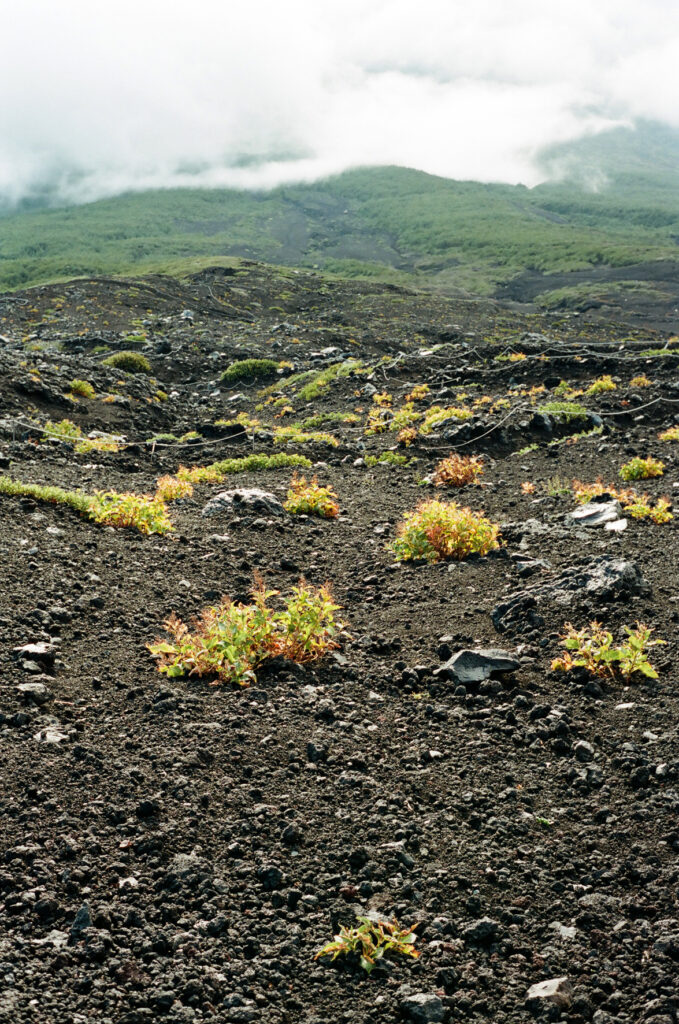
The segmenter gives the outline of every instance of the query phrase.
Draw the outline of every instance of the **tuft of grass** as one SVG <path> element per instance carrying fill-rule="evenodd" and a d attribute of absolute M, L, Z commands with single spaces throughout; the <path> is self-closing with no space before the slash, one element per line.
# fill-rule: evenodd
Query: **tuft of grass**
<path fill-rule="evenodd" d="M 318 397 L 333 383 L 338 380 L 363 371 L 361 360 L 348 360 L 341 363 L 334 364 L 319 372 L 314 374 L 311 380 L 299 389 L 298 396 L 303 400 L 308 402 Z"/>
<path fill-rule="evenodd" d="M 437 465 L 432 478 L 435 486 L 450 486 L 459 487 L 476 482 L 484 472 L 483 462 L 479 457 L 463 456 L 453 453 Z"/>
<path fill-rule="evenodd" d="M 232 362 L 221 374 L 221 380 L 226 383 L 241 381 L 248 381 L 263 380 L 275 375 L 279 368 L 279 363 L 273 360 L 264 358 L 258 359 L 254 358 Z"/>
<path fill-rule="evenodd" d="M 221 483 L 227 476 L 240 473 L 291 467 L 310 468 L 312 464 L 308 458 L 295 454 L 278 453 L 271 455 L 255 454 L 238 458 L 232 458 L 213 463 L 207 466 L 187 468 L 181 465 L 176 475 L 178 479 L 188 481 L 192 483 Z"/>
<path fill-rule="evenodd" d="M 68 491 L 58 487 L 28 484 L 5 477 L 0 477 L 0 493 L 13 497 L 28 497 L 41 502 L 68 506 L 98 523 L 120 528 L 134 527 L 144 534 L 163 534 L 173 530 L 164 502 L 159 497 L 113 492 L 99 492 L 92 496 L 76 491 Z"/>
<path fill-rule="evenodd" d="M 190 675 L 215 676 L 217 682 L 231 682 L 245 687 L 256 680 L 256 669 L 268 659 L 278 656 L 300 663 L 318 660 L 338 645 L 338 639 L 345 631 L 345 625 L 334 618 L 339 606 L 333 602 L 328 585 L 316 589 L 301 581 L 293 590 L 281 611 L 274 610 L 268 602 L 279 592 L 265 589 L 263 582 L 258 578 L 252 591 L 252 604 L 241 604 L 224 597 L 220 604 L 205 609 L 195 621 L 191 630 L 174 614 L 167 619 L 164 626 L 171 639 L 148 645 L 148 649 L 158 661 L 158 671 L 172 678 Z"/>
<path fill-rule="evenodd" d="M 663 462 L 652 457 L 643 458 L 639 457 L 634 457 L 627 463 L 623 465 L 619 471 L 619 476 L 625 481 L 654 478 L 663 475 L 665 466 Z"/>
<path fill-rule="evenodd" d="M 398 954 L 417 959 L 420 954 L 414 947 L 415 936 L 414 932 L 416 925 L 404 930 L 395 919 L 389 922 L 358 916 L 359 927 L 350 927 L 342 926 L 331 942 L 318 951 L 314 959 L 330 956 L 333 962 L 340 956 L 357 957 L 361 966 L 369 975 L 382 958 L 388 955 Z"/>
<path fill-rule="evenodd" d="M 97 396 L 93 386 L 90 382 L 76 378 L 71 381 L 69 387 L 71 393 L 89 399 L 93 399 Z"/>
<path fill-rule="evenodd" d="M 499 525 L 493 523 L 482 514 L 453 503 L 446 503 L 434 500 L 420 502 L 415 510 L 404 514 L 404 521 L 399 528 L 397 538 L 389 546 L 398 561 L 422 559 L 433 562 L 443 559 L 461 560 L 475 553 L 483 555 L 498 547 Z"/>
<path fill-rule="evenodd" d="M 339 505 L 336 494 L 332 488 L 319 485 L 316 475 L 308 483 L 304 476 L 300 477 L 295 474 L 291 483 L 284 506 L 287 511 L 294 514 L 305 514 L 317 516 L 323 518 L 335 518 L 339 511 Z"/>
<path fill-rule="evenodd" d="M 140 353 L 132 351 L 118 351 L 103 360 L 102 364 L 109 367 L 122 370 L 126 372 L 136 374 L 140 373 L 151 374 L 151 366 L 147 358 Z"/>
<path fill-rule="evenodd" d="M 625 625 L 626 640 L 618 647 L 613 646 L 613 634 L 602 627 L 601 623 L 593 620 L 588 626 L 578 630 L 570 623 L 566 623 L 561 639 L 566 654 L 553 660 L 550 667 L 554 670 L 569 671 L 575 668 L 583 668 L 591 676 L 627 680 L 636 673 L 655 679 L 659 675 L 646 657 L 646 651 L 651 647 L 665 644 L 663 640 L 651 640 L 652 629 L 637 622 L 635 630 Z"/>
<path fill-rule="evenodd" d="M 410 402 L 421 401 L 427 397 L 430 391 L 429 385 L 425 383 L 421 384 L 417 384 L 412 388 L 411 392 L 406 395 L 406 402 Z"/>
<path fill-rule="evenodd" d="M 631 387 L 643 388 L 650 387 L 652 382 L 648 378 L 645 374 L 641 374 L 631 379 L 629 383 Z"/>

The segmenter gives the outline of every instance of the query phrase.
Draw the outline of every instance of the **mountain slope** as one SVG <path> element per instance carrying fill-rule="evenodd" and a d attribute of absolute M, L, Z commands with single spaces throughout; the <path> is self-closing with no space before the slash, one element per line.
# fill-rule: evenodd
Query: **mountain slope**
<path fill-rule="evenodd" d="M 635 291 L 676 306 L 673 282 L 679 234 L 679 133 L 642 123 L 634 132 L 621 129 L 543 154 L 544 174 L 563 178 L 534 188 L 447 180 L 405 168 L 387 167 L 354 170 L 318 183 L 281 187 L 266 193 L 225 190 L 169 190 L 130 194 L 78 207 L 16 212 L 0 220 L 0 287 L 11 288 L 77 275 L 193 270 L 234 257 L 256 258 L 281 264 L 316 267 L 339 275 L 408 282 L 453 294 L 507 294 L 508 282 L 516 282 L 511 298 L 523 299 L 521 280 L 530 280 L 530 297 L 569 286 L 563 276 L 578 272 L 576 299 L 581 301 L 582 275 L 592 285 L 617 286 L 618 277 L 600 269 L 639 266 L 639 274 L 625 275 L 627 299 Z M 548 294 L 546 304 L 562 301 Z M 657 261 L 664 261 L 665 270 L 659 274 Z M 563 275 L 543 281 L 542 275 Z"/>

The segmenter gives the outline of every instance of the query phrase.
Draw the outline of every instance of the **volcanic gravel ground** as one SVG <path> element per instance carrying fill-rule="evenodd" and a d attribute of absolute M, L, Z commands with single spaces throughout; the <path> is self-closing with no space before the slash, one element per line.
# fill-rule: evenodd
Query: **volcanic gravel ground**
<path fill-rule="evenodd" d="M 292 363 L 286 373 L 361 358 L 372 372 L 341 379 L 307 405 L 294 401 L 295 417 L 362 408 L 358 425 L 327 424 L 340 446 L 296 445 L 340 498 L 337 521 L 240 513 L 205 519 L 200 512 L 217 490 L 255 485 L 284 498 L 292 473 L 286 469 L 235 476 L 170 505 L 175 531 L 163 538 L 97 526 L 68 509 L 0 496 L 1 596 L 0 1021 L 58 1024 L 222 1021 L 321 1024 L 445 1020 L 523 1022 L 534 1018 L 600 1024 L 671 1024 L 679 1019 L 679 832 L 677 519 L 664 525 L 630 519 L 623 534 L 567 526 L 573 498 L 548 494 L 574 478 L 612 482 L 631 454 L 663 458 L 665 475 L 642 486 L 654 498 L 675 492 L 678 456 L 656 433 L 674 422 L 679 394 L 676 357 L 642 356 L 666 339 L 616 324 L 585 325 L 577 318 L 525 318 L 488 303 L 465 303 L 246 265 L 230 276 L 216 270 L 189 281 L 72 282 L 0 299 L 2 471 L 20 480 L 75 488 L 150 491 L 161 473 L 244 453 L 278 451 L 268 433 L 229 439 L 208 432 L 215 419 L 244 411 L 274 425 L 271 408 L 255 414 L 258 384 L 227 389 L 218 375 L 233 359 L 264 355 Z M 339 652 L 310 667 L 274 660 L 248 690 L 160 676 L 148 651 L 172 610 L 186 620 L 224 594 L 247 601 L 255 570 L 284 595 L 302 575 L 314 585 L 329 580 L 350 634 Z M 463 502 L 503 525 L 504 547 L 488 556 L 449 564 L 395 564 L 386 546 L 405 510 L 431 495 Z M 413 465 L 367 467 L 362 460 L 395 444 L 393 432 L 365 438 L 364 421 L 375 387 L 400 399 L 417 383 L 430 384 L 429 402 L 453 403 L 460 390 L 510 402 L 476 417 L 449 438 L 434 432 L 405 451 Z M 645 620 L 667 644 L 650 652 L 660 678 L 622 685 L 549 670 L 566 620 L 583 625 L 596 616 L 619 637 L 622 625 Z M 419 961 L 394 959 L 368 977 L 356 964 L 313 959 L 336 930 L 368 910 L 416 928 Z M 583 428 L 535 418 L 533 387 L 565 379 L 584 388 L 603 373 L 613 374 L 617 390 L 581 400 L 603 432 L 570 444 L 547 444 Z M 457 649 L 502 646 L 521 661 L 517 672 L 464 687 L 437 670 Z M 88 429 L 124 433 L 132 444 L 119 452 L 76 454 L 69 445 L 42 440 L 39 425 L 66 416 Z M 485 457 L 482 485 L 444 493 L 418 483 L 452 447 Z M 618 594 L 591 594 L 577 581 L 602 558 L 632 562 L 646 583 Z M 103 368 L 97 346 L 123 349 L 141 320 L 154 379 Z M 535 611 L 499 634 L 490 617 L 495 606 L 530 588 L 544 588 Z M 567 976 L 563 1003 L 525 999 L 530 985 Z M 206 440 L 171 448 L 144 444 L 152 434 L 198 429 Z M 15 658 L 14 647 L 44 641 L 57 645 L 55 662 Z M 100 398 L 75 402 L 64 396 L 73 377 L 91 380 Z M 513 348 L 527 360 L 503 364 L 492 357 Z M 564 598 L 559 579 L 577 580 Z M 643 372 L 651 387 L 629 386 Z"/>

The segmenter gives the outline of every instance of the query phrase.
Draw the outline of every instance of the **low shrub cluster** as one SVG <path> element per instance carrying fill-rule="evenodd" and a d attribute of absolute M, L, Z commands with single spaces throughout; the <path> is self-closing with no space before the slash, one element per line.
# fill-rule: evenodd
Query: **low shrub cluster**
<path fill-rule="evenodd" d="M 404 513 L 404 521 L 399 528 L 397 538 L 389 545 L 397 560 L 402 561 L 424 559 L 431 562 L 447 559 L 461 560 L 472 554 L 484 555 L 498 547 L 499 526 L 493 523 L 482 514 L 453 503 L 446 503 L 434 500 L 420 502 L 415 511 Z"/>
<path fill-rule="evenodd" d="M 76 378 L 71 381 L 69 387 L 71 394 L 80 396 L 89 399 L 93 399 L 97 396 L 93 386 L 90 382 Z"/>
<path fill-rule="evenodd" d="M 643 458 L 639 457 L 634 457 L 627 463 L 622 466 L 619 472 L 619 476 L 625 481 L 654 478 L 662 475 L 665 467 L 663 462 L 652 457 Z"/>
<path fill-rule="evenodd" d="M 562 656 L 553 660 L 551 666 L 553 670 L 569 671 L 575 668 L 583 668 L 589 675 L 614 679 L 629 680 L 632 675 L 638 673 L 650 678 L 657 678 L 658 674 L 645 655 L 648 649 L 665 643 L 665 641 L 651 639 L 652 629 L 640 623 L 636 623 L 636 628 L 624 627 L 627 638 L 620 646 L 613 646 L 613 634 L 602 627 L 601 623 L 593 620 L 588 626 L 578 630 L 570 623 L 566 623 L 561 641 L 566 653 Z"/>
<path fill-rule="evenodd" d="M 450 486 L 459 487 L 476 482 L 484 472 L 483 462 L 479 457 L 461 456 L 457 454 L 452 454 L 437 465 L 432 478 L 433 482 L 436 486 Z"/>
<path fill-rule="evenodd" d="M 221 380 L 226 383 L 241 381 L 247 381 L 262 380 L 275 375 L 280 367 L 277 361 L 264 358 L 233 361 L 221 374 Z"/>
<path fill-rule="evenodd" d="M 345 625 L 334 618 L 339 606 L 334 603 L 327 585 L 317 588 L 308 585 L 302 580 L 286 601 L 282 610 L 274 610 L 268 602 L 279 592 L 266 589 L 259 578 L 252 590 L 252 604 L 233 603 L 227 596 L 219 604 L 205 609 L 189 628 L 174 614 L 163 624 L 171 639 L 167 641 L 160 640 L 147 647 L 158 661 L 158 671 L 172 678 L 188 675 L 216 676 L 216 682 L 230 682 L 245 686 L 256 680 L 256 669 L 268 659 L 278 656 L 300 663 L 318 660 L 338 645 L 338 639 L 345 631 Z"/>
<path fill-rule="evenodd" d="M 228 475 L 289 467 L 310 468 L 312 464 L 308 458 L 299 455 L 283 453 L 277 453 L 272 455 L 255 454 L 238 458 L 232 458 L 213 463 L 207 466 L 187 468 L 181 465 L 176 473 L 177 479 L 193 483 L 221 483 Z"/>
<path fill-rule="evenodd" d="M 151 366 L 147 358 L 140 353 L 125 350 L 115 353 L 103 360 L 103 365 L 112 368 L 135 374 L 142 373 L 147 374 L 151 374 Z"/>
<path fill-rule="evenodd" d="M 57 487 L 22 483 L 7 477 L 0 477 L 0 493 L 13 497 L 26 497 L 41 502 L 68 506 L 98 523 L 119 528 L 130 527 L 138 529 L 143 534 L 164 534 L 173 530 L 164 501 L 158 496 L 112 492 L 99 492 L 94 495 L 88 495 L 78 491 L 70 491 Z"/>
<path fill-rule="evenodd" d="M 319 485 L 316 475 L 308 483 L 304 476 L 300 477 L 295 475 L 292 480 L 284 507 L 289 513 L 314 515 L 323 518 L 335 518 L 339 511 L 339 505 L 336 494 L 332 488 Z"/>

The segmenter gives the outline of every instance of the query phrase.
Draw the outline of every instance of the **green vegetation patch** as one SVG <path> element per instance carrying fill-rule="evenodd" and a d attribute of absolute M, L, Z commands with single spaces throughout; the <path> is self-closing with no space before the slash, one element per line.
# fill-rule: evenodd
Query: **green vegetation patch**
<path fill-rule="evenodd" d="M 247 381 L 262 380 L 275 375 L 279 368 L 279 363 L 273 360 L 264 358 L 258 359 L 254 358 L 232 362 L 221 375 L 221 380 L 226 383 L 241 381 Z"/>
<path fill-rule="evenodd" d="M 103 360 L 103 365 L 131 373 L 138 373 L 151 374 L 151 366 L 147 358 L 140 353 L 129 351 L 121 351 L 115 353 Z"/>

